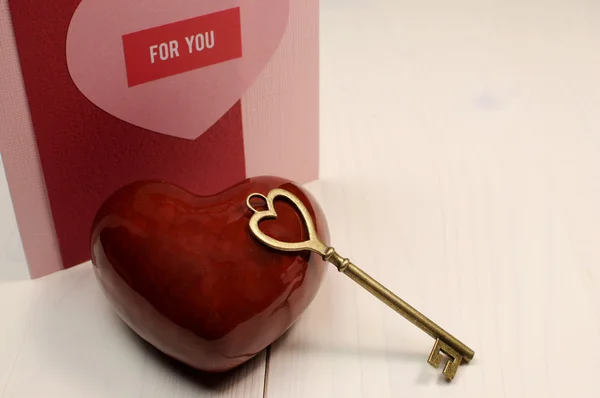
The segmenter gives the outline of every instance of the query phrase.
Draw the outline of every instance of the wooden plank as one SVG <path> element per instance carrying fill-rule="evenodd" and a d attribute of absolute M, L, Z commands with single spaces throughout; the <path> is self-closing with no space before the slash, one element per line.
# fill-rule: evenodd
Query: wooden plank
<path fill-rule="evenodd" d="M 544 8 L 532 1 L 518 11 L 504 3 L 443 2 L 435 0 L 417 3 L 396 0 L 387 2 L 322 2 L 322 181 L 309 185 L 326 211 L 335 248 L 476 351 L 475 362 L 461 368 L 450 386 L 425 362 L 434 341 L 333 269 L 315 301 L 294 328 L 272 348 L 266 396 L 279 398 L 318 397 L 597 397 L 600 393 L 595 377 L 600 369 L 600 251 L 598 243 L 600 228 L 600 102 L 599 55 L 600 25 L 591 21 L 591 15 L 600 16 L 600 7 L 582 1 L 560 2 Z"/>
<path fill-rule="evenodd" d="M 91 267 L 89 263 L 33 281 L 5 282 L 0 283 L 0 301 L 2 305 L 2 327 L 0 331 L 0 397 L 77 397 L 198 397 L 231 398 L 244 397 L 263 398 L 265 359 L 264 354 L 230 374 L 218 376 L 208 375 L 202 376 L 169 360 L 140 339 L 117 317 L 98 287 Z"/>

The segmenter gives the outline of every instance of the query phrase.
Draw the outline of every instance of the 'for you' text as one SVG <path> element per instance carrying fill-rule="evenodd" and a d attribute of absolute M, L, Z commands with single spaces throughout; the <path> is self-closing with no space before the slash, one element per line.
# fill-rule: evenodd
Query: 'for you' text
<path fill-rule="evenodd" d="M 171 59 L 180 57 L 182 54 L 191 54 L 195 52 L 200 52 L 214 48 L 215 42 L 215 37 L 213 30 L 207 32 L 184 37 L 182 41 L 177 40 L 173 40 L 149 46 L 150 60 L 152 64 L 158 61 L 165 61 Z"/>

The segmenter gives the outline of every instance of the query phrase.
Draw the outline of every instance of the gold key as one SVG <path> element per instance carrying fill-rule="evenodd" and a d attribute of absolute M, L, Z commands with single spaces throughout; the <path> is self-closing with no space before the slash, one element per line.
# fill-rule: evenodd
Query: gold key
<path fill-rule="evenodd" d="M 264 244 L 274 249 L 285 251 L 299 251 L 308 250 L 320 254 L 324 260 L 336 266 L 338 271 L 342 272 L 398 313 L 435 339 L 435 343 L 427 362 L 435 368 L 440 367 L 443 352 L 449 359 L 442 372 L 446 378 L 450 381 L 454 378 L 461 363 L 472 361 L 475 352 L 375 280 L 347 259 L 339 255 L 333 248 L 324 244 L 317 235 L 314 223 L 307 209 L 300 199 L 287 190 L 279 189 L 272 189 L 267 196 L 259 193 L 254 193 L 248 196 L 246 203 L 249 209 L 254 213 L 249 222 L 251 231 L 256 238 Z M 281 242 L 263 233 L 259 226 L 259 222 L 265 219 L 277 217 L 273 202 L 278 197 L 286 198 L 294 204 L 302 216 L 310 238 L 303 242 Z M 267 210 L 258 210 L 253 207 L 250 202 L 253 197 L 260 197 L 266 202 Z"/>

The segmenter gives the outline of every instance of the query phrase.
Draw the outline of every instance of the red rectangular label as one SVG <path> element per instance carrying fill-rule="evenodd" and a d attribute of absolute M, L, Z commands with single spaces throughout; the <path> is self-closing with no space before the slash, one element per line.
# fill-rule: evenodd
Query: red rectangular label
<path fill-rule="evenodd" d="M 172 23 L 128 34 L 123 36 L 123 43 L 128 82 L 129 87 L 241 57 L 242 49 L 240 10 L 239 7 Z"/>

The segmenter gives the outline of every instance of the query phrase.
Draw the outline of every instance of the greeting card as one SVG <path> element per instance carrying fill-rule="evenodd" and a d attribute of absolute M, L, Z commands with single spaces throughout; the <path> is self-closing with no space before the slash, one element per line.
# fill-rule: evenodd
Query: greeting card
<path fill-rule="evenodd" d="M 318 0 L 54 0 L 11 0 L 2 2 L 0 25 L 3 52 L 0 62 L 1 96 L 0 131 L 2 135 L 2 156 L 32 277 L 37 277 L 90 260 L 90 227 L 96 210 L 111 193 L 132 181 L 147 179 L 168 180 L 201 195 L 213 194 L 247 177 L 274 173 L 303 183 L 318 177 Z"/>

